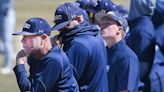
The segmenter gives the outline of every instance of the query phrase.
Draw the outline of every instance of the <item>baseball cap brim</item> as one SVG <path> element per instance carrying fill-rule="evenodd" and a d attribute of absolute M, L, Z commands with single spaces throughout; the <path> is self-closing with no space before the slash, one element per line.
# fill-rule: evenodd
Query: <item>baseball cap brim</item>
<path fill-rule="evenodd" d="M 70 19 L 69 21 L 63 22 L 59 24 L 53 26 L 52 29 L 53 30 L 59 30 L 63 28 L 68 25 L 71 21 Z"/>
<path fill-rule="evenodd" d="M 21 32 L 16 32 L 11 35 L 40 35 L 37 33 L 32 33 L 23 31 Z"/>
<path fill-rule="evenodd" d="M 97 24 L 101 24 L 101 22 L 102 18 L 106 16 L 109 17 L 109 15 L 105 13 L 101 12 L 96 13 L 94 16 L 96 25 Z"/>

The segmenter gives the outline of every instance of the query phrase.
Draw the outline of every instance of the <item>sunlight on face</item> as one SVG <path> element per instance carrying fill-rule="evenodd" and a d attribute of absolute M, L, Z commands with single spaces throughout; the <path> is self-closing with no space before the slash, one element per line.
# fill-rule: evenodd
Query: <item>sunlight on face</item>
<path fill-rule="evenodd" d="M 112 24 L 110 25 L 106 27 L 106 25 L 104 28 L 104 25 L 99 26 L 101 27 L 101 31 L 100 32 L 103 38 L 106 39 L 114 38 L 117 34 L 117 30 L 119 30 L 119 28 L 116 24 Z"/>
<path fill-rule="evenodd" d="M 40 49 L 42 47 L 41 44 L 41 37 L 37 36 L 23 36 L 22 40 L 20 41 L 22 42 L 24 51 L 28 54 L 30 54 L 34 51 Z"/>
<path fill-rule="evenodd" d="M 42 39 L 40 39 L 42 38 L 38 36 L 34 38 L 33 41 L 33 46 L 36 50 L 41 48 L 42 47 L 41 42 Z"/>

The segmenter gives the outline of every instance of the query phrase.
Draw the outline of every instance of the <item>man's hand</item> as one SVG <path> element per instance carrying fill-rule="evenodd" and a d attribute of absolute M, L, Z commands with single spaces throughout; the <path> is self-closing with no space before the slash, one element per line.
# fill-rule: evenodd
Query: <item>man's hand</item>
<path fill-rule="evenodd" d="M 25 50 L 20 50 L 17 55 L 16 58 L 16 65 L 23 64 L 25 64 L 27 61 L 27 57 L 28 57 L 24 51 Z"/>

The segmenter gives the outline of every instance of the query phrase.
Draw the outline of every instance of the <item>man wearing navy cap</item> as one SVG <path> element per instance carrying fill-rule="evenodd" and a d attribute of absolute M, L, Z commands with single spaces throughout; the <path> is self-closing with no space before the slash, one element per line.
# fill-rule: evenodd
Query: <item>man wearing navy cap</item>
<path fill-rule="evenodd" d="M 106 14 L 107 13 L 97 13 L 95 16 L 96 19 L 97 17 L 100 19 L 99 22 L 101 30 L 101 32 L 100 32 L 105 41 L 106 41 L 107 45 L 108 61 L 108 65 L 110 65 L 108 73 L 109 92 L 138 92 L 137 90 L 137 86 L 139 82 L 139 64 L 138 59 L 135 53 L 127 46 L 125 41 L 124 38 L 127 28 L 128 27 L 126 19 L 119 13 L 111 11 Z"/>
<path fill-rule="evenodd" d="M 16 59 L 16 65 L 14 69 L 18 84 L 21 91 L 22 92 L 28 92 L 26 91 L 33 92 L 79 92 L 77 83 L 74 77 L 73 76 L 73 72 L 70 66 L 69 60 L 62 50 L 61 50 L 56 46 L 52 47 L 50 40 L 50 37 L 51 29 L 49 25 L 44 19 L 40 18 L 29 18 L 31 19 L 27 20 L 23 27 L 23 28 L 22 32 L 17 32 L 12 35 L 23 35 L 23 37 L 21 41 L 23 44 L 23 49 L 18 52 Z M 25 66 L 25 64 L 27 61 L 30 66 L 30 75 L 28 78 Z"/>
<path fill-rule="evenodd" d="M 107 55 L 105 47 L 103 43 L 103 41 L 98 29 L 97 26 L 93 26 L 88 24 L 88 22 L 84 21 L 82 21 L 83 17 L 80 11 L 79 12 L 79 7 L 77 6 L 73 3 L 64 3 L 57 8 L 55 14 L 55 26 L 52 28 L 55 30 L 59 30 L 60 32 L 60 38 L 62 38 L 62 43 L 64 44 L 63 49 L 65 51 L 69 58 L 71 63 L 74 67 L 74 75 L 77 81 L 80 88 L 80 92 L 108 92 L 107 72 L 106 69 Z"/>
<path fill-rule="evenodd" d="M 124 7 L 120 5 L 117 5 L 110 0 L 98 0 L 97 3 L 97 12 L 102 12 L 107 13 L 109 11 L 113 11 L 118 12 L 122 14 L 123 14 L 123 16 L 127 18 L 128 16 L 128 10 Z"/>

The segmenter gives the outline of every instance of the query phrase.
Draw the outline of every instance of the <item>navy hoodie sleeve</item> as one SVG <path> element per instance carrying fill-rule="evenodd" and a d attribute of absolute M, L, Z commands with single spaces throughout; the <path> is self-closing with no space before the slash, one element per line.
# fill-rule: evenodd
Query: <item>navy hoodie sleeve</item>
<path fill-rule="evenodd" d="M 42 65 L 42 69 L 32 77 L 28 79 L 27 73 L 25 69 L 25 66 L 23 65 L 17 65 L 14 69 L 14 71 L 16 75 L 18 84 L 21 91 L 22 92 L 28 91 L 30 90 L 32 92 L 49 92 L 56 89 L 54 89 L 55 82 L 56 84 L 58 80 L 61 75 L 60 72 L 61 74 L 61 65 L 57 62 L 52 59 L 49 59 L 47 63 L 43 66 Z"/>
<path fill-rule="evenodd" d="M 23 64 L 19 64 L 21 65 L 17 65 L 14 69 L 15 74 L 17 79 L 17 82 L 21 91 L 22 92 L 29 91 L 31 86 L 31 84 L 28 78 L 27 73 L 25 67 L 25 65 Z"/>
<path fill-rule="evenodd" d="M 72 65 L 74 66 L 74 75 L 77 81 L 79 81 L 85 70 L 84 70 L 87 64 L 87 62 L 89 59 L 89 52 L 87 48 L 81 44 L 80 43 L 76 43 L 78 44 L 75 44 L 66 51 L 66 53 L 68 56 Z"/>

